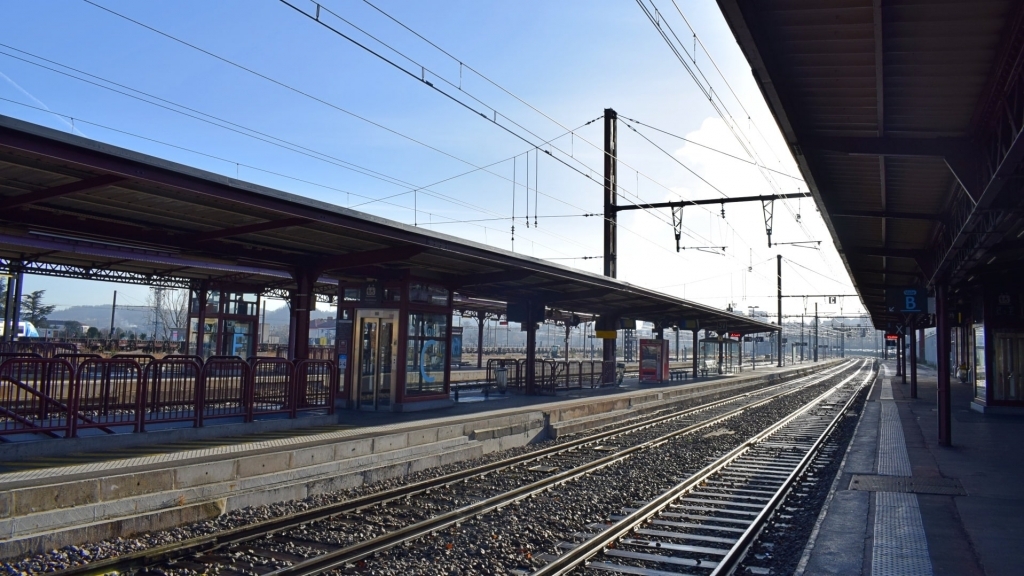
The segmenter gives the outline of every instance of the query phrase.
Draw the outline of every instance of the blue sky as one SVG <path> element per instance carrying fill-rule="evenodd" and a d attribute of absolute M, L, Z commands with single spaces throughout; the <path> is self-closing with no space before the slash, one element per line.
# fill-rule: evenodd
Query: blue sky
<path fill-rule="evenodd" d="M 530 194 L 523 186 L 529 145 L 277 0 L 145 2 L 92 0 L 96 3 L 275 80 L 270 82 L 82 0 L 2 1 L 0 27 L 0 112 L 173 160 L 508 249 L 512 247 L 513 161 L 515 155 L 515 250 L 599 273 L 600 260 L 572 259 L 601 254 L 601 221 L 583 214 L 601 212 L 601 151 L 601 122 L 594 122 L 569 137 L 566 132 L 600 116 L 604 108 L 746 158 L 746 153 L 634 1 L 416 2 L 377 0 L 374 4 L 456 57 L 448 57 L 360 0 L 326 0 L 322 21 L 377 51 L 442 88 L 448 80 L 477 110 L 498 111 L 501 123 L 545 141 L 564 162 L 530 152 Z M 635 212 L 621 215 L 619 278 L 720 307 L 732 304 L 773 309 L 775 249 L 768 249 L 759 205 L 729 205 L 724 219 L 717 208 L 684 210 L 685 246 L 725 245 L 725 255 L 691 250 L 676 253 L 668 213 Z M 772 193 L 773 188 L 756 168 L 642 127 L 640 131 L 715 186 L 701 182 L 681 165 L 623 126 L 620 131 L 620 192 L 628 202 Z M 744 60 L 714 1 L 678 3 L 727 80 L 727 86 L 700 48 L 695 59 L 766 166 L 783 172 L 798 174 Z M 852 293 L 845 271 L 810 201 L 776 206 L 775 241 L 823 240 L 821 251 L 784 247 L 784 279 L 806 293 Z M 303 155 L 77 80 L 16 58 L 73 73 L 38 56 L 308 149 Z M 109 302 L 113 285 L 32 277 L 25 289 L 45 289 L 60 306 Z M 670 0 L 655 0 L 663 16 L 692 48 L 693 38 Z M 774 189 L 794 193 L 802 183 L 779 175 Z M 145 299 L 146 287 L 116 286 L 126 298 Z M 467 69 L 467 65 L 540 110 L 541 114 Z M 489 167 L 412 194 L 417 189 L 491 163 Z M 382 174 L 385 181 L 341 167 L 341 163 Z M 401 54 L 370 40 L 351 25 L 371 33 Z M 294 7 L 313 15 L 315 4 L 292 0 Z M 856 298 L 845 298 L 842 312 L 858 312 Z M 798 313 L 803 303 L 793 298 L 785 312 Z M 60 112 L 61 117 L 14 103 Z M 530 203 L 530 227 L 522 220 Z"/>

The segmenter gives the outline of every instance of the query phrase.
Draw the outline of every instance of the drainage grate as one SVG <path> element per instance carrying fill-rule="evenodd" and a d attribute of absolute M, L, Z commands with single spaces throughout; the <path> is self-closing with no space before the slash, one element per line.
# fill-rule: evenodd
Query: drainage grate
<path fill-rule="evenodd" d="M 892 476 L 866 475 L 853 475 L 848 489 L 853 490 L 875 492 L 897 492 L 923 494 L 956 495 L 967 495 L 966 491 L 958 480 L 941 478 L 923 478 Z"/>

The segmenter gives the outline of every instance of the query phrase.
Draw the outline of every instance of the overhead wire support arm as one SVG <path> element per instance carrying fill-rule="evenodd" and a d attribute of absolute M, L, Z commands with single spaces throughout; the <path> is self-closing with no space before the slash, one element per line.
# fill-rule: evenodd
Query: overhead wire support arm
<path fill-rule="evenodd" d="M 743 202 L 752 202 L 759 201 L 764 202 L 784 199 L 810 197 L 810 192 L 804 193 L 794 193 L 754 196 L 732 197 L 713 199 L 687 200 L 651 203 L 627 204 L 617 205 L 612 208 L 615 212 L 629 210 L 643 210 L 663 208 L 679 208 L 687 206 L 712 205 L 725 204 Z"/>

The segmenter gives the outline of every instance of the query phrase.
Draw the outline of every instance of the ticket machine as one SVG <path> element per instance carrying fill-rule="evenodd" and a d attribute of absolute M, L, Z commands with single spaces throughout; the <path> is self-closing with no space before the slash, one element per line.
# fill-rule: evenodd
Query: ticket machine
<path fill-rule="evenodd" d="M 640 382 L 663 382 L 669 378 L 669 341 L 662 339 L 640 339 L 640 359 L 639 376 Z"/>

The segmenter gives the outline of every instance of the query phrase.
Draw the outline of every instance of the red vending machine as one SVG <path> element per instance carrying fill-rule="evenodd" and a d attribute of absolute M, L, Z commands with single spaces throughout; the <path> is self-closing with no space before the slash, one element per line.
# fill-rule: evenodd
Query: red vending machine
<path fill-rule="evenodd" d="M 640 359 L 639 376 L 640 382 L 663 382 L 669 378 L 669 340 L 658 339 L 640 339 Z"/>

